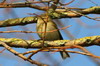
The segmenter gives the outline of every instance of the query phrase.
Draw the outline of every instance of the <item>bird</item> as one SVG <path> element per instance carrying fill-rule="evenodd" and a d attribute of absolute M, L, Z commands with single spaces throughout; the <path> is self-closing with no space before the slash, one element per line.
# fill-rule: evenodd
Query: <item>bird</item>
<path fill-rule="evenodd" d="M 44 33 L 38 33 L 38 32 L 42 32 L 55 30 L 59 28 L 57 26 L 51 18 L 46 18 L 45 16 L 41 16 L 39 17 L 38 17 L 36 26 L 36 30 L 38 34 L 41 39 L 43 39 L 44 35 Z M 59 30 L 52 32 L 46 32 L 45 36 L 45 40 L 49 41 L 58 40 L 63 40 L 63 37 L 61 35 Z M 62 59 L 66 59 L 66 58 L 70 57 L 68 53 L 64 51 L 60 51 L 60 52 Z M 46 25 L 47 25 L 45 30 L 45 23 L 46 21 Z M 44 21 L 45 21 L 45 22 L 44 23 Z"/>

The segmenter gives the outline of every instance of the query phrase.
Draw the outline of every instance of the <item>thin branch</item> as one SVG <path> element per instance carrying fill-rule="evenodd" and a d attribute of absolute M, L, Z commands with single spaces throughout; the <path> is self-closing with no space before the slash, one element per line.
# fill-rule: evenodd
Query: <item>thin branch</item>
<path fill-rule="evenodd" d="M 21 54 L 25 55 L 31 53 L 35 53 L 39 50 L 32 50 L 30 51 L 28 51 Z M 50 52 L 52 51 L 45 48 L 44 49 L 39 51 L 40 52 Z"/>
<path fill-rule="evenodd" d="M 43 32 L 39 32 L 27 31 L 21 31 L 15 30 L 13 31 L 0 31 L 0 33 L 14 33 L 18 32 L 25 33 L 45 33 Z M 71 25 L 57 29 L 49 31 L 46 32 L 49 33 L 51 32 L 51 33 L 59 30 L 63 30 L 70 27 Z"/>
<path fill-rule="evenodd" d="M 39 66 L 48 66 L 48 65 L 41 63 L 37 61 L 35 61 L 31 59 L 26 59 L 28 58 L 23 55 L 19 53 L 13 49 L 4 42 L 1 42 L 0 40 L 0 44 L 2 44 L 2 46 L 3 46 L 9 51 L 19 57 L 23 59 L 24 60 L 31 62 L 29 63 L 35 64 Z"/>
<path fill-rule="evenodd" d="M 91 0 L 87 0 L 89 1 L 97 6 L 99 5 L 97 4 Z"/>
<path fill-rule="evenodd" d="M 47 49 L 49 48 L 42 48 L 40 49 L 35 51 L 30 55 L 27 57 L 30 58 L 35 54 L 43 50 Z M 22 53 L 25 55 L 27 53 Z"/>
<path fill-rule="evenodd" d="M 37 5 L 33 5 L 33 3 L 29 2 L 21 2 L 19 3 L 6 3 L 2 4 L 1 2 L 0 7 L 1 8 L 22 8 L 26 7 L 33 8 L 45 11 L 46 10 L 45 7 L 42 7 Z"/>
<path fill-rule="evenodd" d="M 100 56 L 93 55 L 92 53 L 89 53 L 77 51 L 68 50 L 64 50 L 67 52 L 80 54 L 85 55 L 96 58 L 100 59 Z M 63 50 L 42 50 L 39 52 L 58 52 Z M 33 51 L 28 51 L 24 53 L 21 53 L 25 55 L 26 54 L 33 53 L 37 51 L 35 50 L 31 50 Z"/>
<path fill-rule="evenodd" d="M 59 2 L 59 3 L 61 6 L 65 6 L 70 4 L 76 0 L 73 0 L 68 3 L 64 4 L 63 4 Z"/>
<path fill-rule="evenodd" d="M 5 48 L 1 50 L 0 53 L 1 53 L 5 50 L 7 50 Z"/>
<path fill-rule="evenodd" d="M 0 4 L 4 4 L 6 1 L 7 0 L 2 0 L 4 1 L 0 2 Z"/>
<path fill-rule="evenodd" d="M 93 18 L 81 13 L 74 11 L 72 11 L 73 13 L 84 16 L 88 18 L 93 20 L 100 21 L 100 20 L 97 20 L 97 18 Z M 70 9 L 70 11 L 71 11 L 71 10 Z"/>
<path fill-rule="evenodd" d="M 88 53 L 76 51 L 71 51 L 67 50 L 67 52 L 74 53 L 76 53 L 89 56 L 92 57 L 100 59 L 100 56 L 98 56 Z"/>

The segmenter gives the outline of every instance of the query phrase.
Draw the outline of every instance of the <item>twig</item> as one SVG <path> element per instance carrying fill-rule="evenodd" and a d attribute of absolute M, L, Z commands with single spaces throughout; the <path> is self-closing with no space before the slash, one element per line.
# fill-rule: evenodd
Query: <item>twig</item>
<path fill-rule="evenodd" d="M 67 52 L 76 53 L 85 55 L 89 56 L 100 59 L 100 56 L 97 56 L 89 52 L 89 51 L 82 47 L 78 46 L 75 48 L 79 48 L 85 52 L 74 51 L 64 50 Z M 63 50 L 64 49 L 60 49 L 52 51 L 53 52 L 58 52 Z M 73 46 L 72 45 L 72 47 L 73 47 Z"/>
<path fill-rule="evenodd" d="M 36 50 L 30 50 L 32 51 L 28 51 L 21 54 L 25 55 L 30 53 L 34 53 L 38 51 Z M 41 50 L 39 51 L 41 52 L 50 52 L 52 50 L 48 50 L 45 49 Z"/>
<path fill-rule="evenodd" d="M 89 56 L 100 59 L 100 56 L 96 56 L 96 55 L 89 53 L 82 52 L 76 51 L 70 51 L 68 50 L 65 52 L 76 53 Z"/>
<path fill-rule="evenodd" d="M 46 49 L 49 49 L 47 48 L 42 48 L 33 52 L 32 53 L 32 54 L 27 57 L 30 58 L 35 54 Z M 28 52 L 24 53 L 22 54 L 27 54 Z"/>
<path fill-rule="evenodd" d="M 79 12 L 74 11 L 70 10 L 71 11 L 76 14 L 81 15 L 93 20 L 100 21 L 100 20 L 97 20 L 97 18 L 93 18 L 86 15 Z"/>
<path fill-rule="evenodd" d="M 27 31 L 19 31 L 15 30 L 13 31 L 0 31 L 0 33 L 13 33 L 17 32 L 26 33 L 45 33 L 43 32 L 39 32 Z M 71 25 L 57 29 L 49 31 L 47 31 L 47 33 L 50 32 L 54 32 L 58 30 L 63 30 L 70 27 Z"/>
<path fill-rule="evenodd" d="M 83 47 L 77 45 L 73 46 L 82 50 L 82 51 L 89 54 L 90 56 L 100 59 L 100 56 L 95 56 L 95 55 L 91 53 Z"/>
<path fill-rule="evenodd" d="M 2 0 L 4 1 L 0 2 L 0 4 L 2 4 L 6 2 L 6 0 Z"/>
<path fill-rule="evenodd" d="M 19 57 L 23 59 L 24 60 L 31 62 L 29 63 L 35 64 L 39 66 L 48 66 L 48 65 L 41 63 L 37 61 L 35 61 L 31 59 L 27 59 L 27 57 L 26 57 L 20 53 L 19 53 L 13 49 L 4 42 L 1 42 L 0 40 L 0 44 L 1 44 L 9 51 Z"/>
<path fill-rule="evenodd" d="M 1 53 L 5 50 L 7 50 L 5 48 L 1 50 L 0 53 Z"/>
<path fill-rule="evenodd" d="M 44 23 L 44 28 L 41 30 L 44 30 L 43 34 L 43 38 L 40 39 L 43 39 L 43 48 L 44 46 L 45 37 L 47 30 L 46 32 L 47 24 L 48 21 L 45 21 L 44 18 L 43 18 L 40 16 L 34 13 L 34 15 L 35 15 L 42 19 Z M 35 53 L 31 54 L 32 57 L 33 54 Z M 47 17 L 47 19 L 48 19 L 48 18 Z"/>
<path fill-rule="evenodd" d="M 77 11 L 66 8 L 68 7 L 63 7 L 68 11 L 69 11 L 78 15 L 81 15 L 93 20 L 100 21 L 100 20 L 97 20 L 97 18 L 93 18 L 86 15 L 82 13 L 81 14 L 81 10 Z"/>
<path fill-rule="evenodd" d="M 8 3 L 0 4 L 0 8 L 19 8 L 24 7 L 22 8 L 26 7 L 33 8 L 45 11 L 46 10 L 48 10 L 44 7 L 42 7 L 37 5 L 33 5 L 33 3 L 29 2 L 22 2 L 18 3 Z"/>
<path fill-rule="evenodd" d="M 73 0 L 68 3 L 64 4 L 63 4 L 59 2 L 59 3 L 61 6 L 65 6 L 70 4 L 76 0 Z"/>
<path fill-rule="evenodd" d="M 97 4 L 91 0 L 89 0 L 89 1 L 97 6 L 99 5 Z"/>
<path fill-rule="evenodd" d="M 94 54 L 84 52 L 76 51 L 68 50 L 64 50 L 67 52 L 80 54 L 89 56 L 100 59 L 100 56 L 92 55 Z M 58 52 L 63 50 L 42 50 L 39 52 Z M 33 51 L 28 51 L 24 53 L 21 53 L 25 55 L 26 54 L 33 53 L 37 51 L 35 50 L 31 50 Z"/>
<path fill-rule="evenodd" d="M 78 45 L 74 45 L 71 47 L 76 48 L 78 48 L 83 51 L 87 53 L 91 53 L 83 47 Z"/>

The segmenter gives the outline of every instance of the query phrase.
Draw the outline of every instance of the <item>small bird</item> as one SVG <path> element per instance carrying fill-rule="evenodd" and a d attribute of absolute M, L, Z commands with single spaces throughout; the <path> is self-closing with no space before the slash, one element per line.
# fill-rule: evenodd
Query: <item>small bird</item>
<path fill-rule="evenodd" d="M 42 17 L 38 17 L 38 20 L 37 20 L 37 26 L 36 26 L 37 32 L 44 32 L 45 31 L 45 22 L 46 22 L 47 26 L 46 26 L 46 31 L 52 31 L 53 30 L 59 29 L 57 28 L 57 25 L 52 20 L 51 18 L 48 18 L 48 19 L 46 17 L 43 17 L 43 16 Z M 52 41 L 52 40 L 63 40 L 63 39 L 60 33 L 59 30 L 53 32 L 46 32 L 46 34 L 45 34 L 45 40 Z M 63 59 L 66 59 L 67 57 L 70 57 L 68 53 L 64 51 L 60 51 L 60 53 Z M 39 37 L 42 39 L 43 39 L 44 36 L 44 33 L 38 33 Z M 44 21 L 46 21 L 44 22 Z"/>

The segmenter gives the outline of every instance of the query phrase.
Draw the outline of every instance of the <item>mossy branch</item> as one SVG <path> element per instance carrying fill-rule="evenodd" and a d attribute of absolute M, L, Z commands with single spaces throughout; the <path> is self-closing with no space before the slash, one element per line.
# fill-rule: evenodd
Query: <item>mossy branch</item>
<path fill-rule="evenodd" d="M 13 26 L 20 25 L 24 25 L 32 23 L 36 23 L 36 17 L 23 17 L 25 18 L 21 18 L 9 19 L 2 21 L 0 21 L 0 27 L 4 27 Z"/>
<path fill-rule="evenodd" d="M 71 10 L 71 11 L 65 8 L 66 9 L 56 9 L 56 11 L 51 12 L 50 11 L 49 16 L 51 16 L 52 19 L 56 19 L 57 17 L 57 19 L 64 18 L 68 18 L 79 17 L 84 16 L 81 14 L 85 14 L 83 15 L 88 14 L 100 14 L 100 6 L 95 6 L 93 7 L 81 10 Z M 36 16 L 34 16 L 30 17 L 18 18 L 13 19 L 9 19 L 1 21 L 0 22 L 0 27 L 4 27 L 13 26 L 20 25 L 24 25 L 32 23 L 36 23 L 38 19 L 37 20 Z M 41 17 L 45 17 L 46 15 L 46 13 L 45 13 L 41 15 Z M 80 14 L 79 15 L 79 13 L 80 13 Z"/>
<path fill-rule="evenodd" d="M 44 42 L 46 47 L 66 47 L 75 45 L 79 45 L 83 47 L 88 47 L 89 46 L 96 45 L 100 46 L 100 36 L 93 36 L 89 37 L 86 37 L 78 39 L 72 40 L 60 40 L 50 41 L 46 41 Z M 7 43 L 8 45 L 12 47 L 16 47 L 17 49 L 17 47 L 24 48 L 41 48 L 43 43 L 42 42 L 44 41 L 40 40 L 28 40 L 13 38 L 0 38 L 0 41 Z M 2 46 L 1 43 L 0 46 Z"/>

